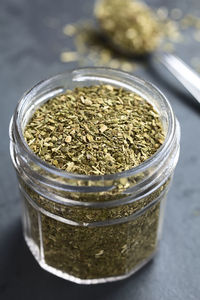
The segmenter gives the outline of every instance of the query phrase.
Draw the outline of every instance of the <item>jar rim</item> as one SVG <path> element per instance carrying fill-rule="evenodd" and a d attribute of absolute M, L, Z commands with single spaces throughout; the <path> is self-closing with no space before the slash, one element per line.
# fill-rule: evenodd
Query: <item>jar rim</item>
<path fill-rule="evenodd" d="M 80 68 L 69 70 L 63 73 L 58 74 L 50 77 L 39 82 L 26 92 L 19 101 L 10 124 L 10 136 L 12 136 L 12 131 L 18 137 L 18 141 L 20 145 L 25 152 L 29 157 L 31 161 L 38 165 L 47 172 L 60 177 L 69 179 L 84 180 L 96 181 L 101 180 L 111 180 L 136 175 L 139 173 L 144 172 L 154 164 L 156 164 L 165 153 L 168 152 L 170 146 L 174 135 L 175 127 L 175 117 L 173 111 L 169 102 L 162 92 L 153 84 L 145 80 L 139 78 L 131 74 L 122 71 L 109 68 L 101 67 L 90 67 L 86 68 Z M 161 98 L 165 106 L 168 118 L 168 130 L 167 130 L 164 142 L 156 152 L 149 158 L 137 166 L 125 171 L 119 172 L 113 174 L 97 175 L 87 175 L 74 173 L 70 173 L 64 170 L 59 169 L 45 162 L 32 151 L 26 142 L 24 138 L 20 122 L 20 114 L 22 107 L 26 101 L 30 99 L 32 93 L 37 91 L 41 86 L 49 82 L 65 75 L 70 75 L 70 74 L 77 78 L 80 78 L 76 81 L 81 81 L 81 78 L 88 79 L 95 77 L 96 80 L 103 79 L 110 79 L 115 76 L 119 80 L 114 80 L 119 84 L 124 82 L 124 86 L 131 86 L 131 82 L 138 84 L 143 85 L 148 88 Z M 121 76 L 125 81 L 119 81 Z"/>

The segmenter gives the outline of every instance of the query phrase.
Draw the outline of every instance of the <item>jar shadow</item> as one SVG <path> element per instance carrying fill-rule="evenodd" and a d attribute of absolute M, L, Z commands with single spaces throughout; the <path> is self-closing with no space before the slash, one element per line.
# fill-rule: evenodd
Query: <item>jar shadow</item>
<path fill-rule="evenodd" d="M 0 299 L 12 299 L 16 298 L 33 300 L 38 299 L 55 299 L 59 296 L 59 300 L 66 299 L 85 299 L 89 300 L 98 299 L 122 299 L 131 288 L 131 294 L 136 296 L 150 276 L 153 265 L 153 260 L 135 274 L 124 280 L 111 283 L 94 285 L 79 285 L 59 278 L 43 270 L 38 264 L 33 257 L 25 243 L 23 236 L 21 223 L 18 217 L 10 226 L 6 232 L 6 236 L 2 238 L 3 245 L 0 255 Z"/>

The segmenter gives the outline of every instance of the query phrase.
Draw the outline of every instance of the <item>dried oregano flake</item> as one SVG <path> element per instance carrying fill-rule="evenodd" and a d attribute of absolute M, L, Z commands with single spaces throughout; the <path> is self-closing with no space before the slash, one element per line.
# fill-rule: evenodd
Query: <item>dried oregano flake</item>
<path fill-rule="evenodd" d="M 138 1 L 128 0 L 98 0 L 95 9 L 95 14 L 98 21 L 103 31 L 113 44 L 121 49 L 121 50 L 138 55 L 142 55 L 153 51 L 157 48 L 160 43 L 162 34 L 159 23 L 153 11 L 148 6 L 143 3 Z"/>
<path fill-rule="evenodd" d="M 92 175 L 98 175 L 111 174 L 124 171 L 137 166 L 153 155 L 158 149 L 164 141 L 164 136 L 162 124 L 159 115 L 150 103 L 137 94 L 127 90 L 109 85 L 98 85 L 86 87 L 78 87 L 73 90 L 68 90 L 63 94 L 57 96 L 49 100 L 39 108 L 35 112 L 24 130 L 24 136 L 31 150 L 46 162 L 60 169 L 73 173 Z"/>

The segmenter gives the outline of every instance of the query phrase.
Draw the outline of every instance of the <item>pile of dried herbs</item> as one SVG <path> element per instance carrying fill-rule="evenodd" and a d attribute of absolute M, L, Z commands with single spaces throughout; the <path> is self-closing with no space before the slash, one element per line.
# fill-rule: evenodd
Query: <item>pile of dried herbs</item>
<path fill-rule="evenodd" d="M 138 165 L 153 155 L 164 141 L 164 137 L 162 125 L 158 114 L 154 109 L 151 104 L 138 95 L 126 90 L 121 89 L 108 85 L 100 85 L 98 86 L 80 87 L 73 90 L 68 90 L 66 93 L 51 99 L 37 110 L 28 124 L 24 132 L 24 136 L 30 148 L 41 158 L 45 161 L 63 170 L 74 173 L 90 175 L 97 175 L 112 174 L 130 169 Z"/>
<path fill-rule="evenodd" d="M 42 159 L 60 169 L 79 174 L 96 175 L 113 174 L 137 166 L 154 154 L 164 141 L 164 132 L 159 115 L 149 102 L 138 95 L 130 91 L 108 85 L 98 85 L 76 88 L 49 100 L 34 112 L 24 131 L 24 136 L 30 148 Z M 94 279 L 126 275 L 152 257 L 156 250 L 161 207 L 160 201 L 164 198 L 169 181 L 166 177 L 165 183 L 149 195 L 129 204 L 123 203 L 109 207 L 103 207 L 71 206 L 58 203 L 38 193 L 21 178 L 20 182 L 23 192 L 29 227 L 28 238 L 33 240 L 38 249 L 43 249 L 44 260 L 46 264 L 69 275 L 83 279 Z M 126 199 L 132 195 L 128 190 L 139 178 L 118 178 L 112 183 L 116 187 L 110 191 L 91 193 L 61 191 L 61 197 L 81 201 L 103 202 L 118 199 Z M 136 218 L 129 219 L 132 215 L 145 207 L 149 208 Z M 76 222 L 76 225 L 66 224 L 59 218 Z M 44 210 L 38 219 L 37 205 Z M 48 212 L 55 216 L 54 219 L 43 212 Z M 108 223 L 113 220 L 117 220 L 116 224 Z M 93 222 L 104 222 L 98 225 Z M 43 235 L 41 240 L 39 231 Z M 88 181 L 88 186 L 92 183 Z"/>
<path fill-rule="evenodd" d="M 75 23 L 67 24 L 63 27 L 63 34 L 69 39 L 68 44 L 71 43 L 70 48 L 63 49 L 60 55 L 60 60 L 64 63 L 76 63 L 77 66 L 102 66 L 119 69 L 131 73 L 136 72 L 138 68 L 145 67 L 144 61 L 133 56 L 127 55 L 131 51 L 137 54 L 135 49 L 124 49 L 122 44 L 113 47 L 113 37 L 119 31 L 120 41 L 126 38 L 124 31 L 119 30 L 121 24 L 127 24 L 125 30 L 132 34 L 133 23 L 126 20 L 120 19 L 120 21 L 116 18 L 116 27 L 112 26 L 115 34 L 111 36 L 107 31 L 103 29 L 105 23 L 110 21 L 105 17 L 108 13 L 107 6 L 109 5 L 111 11 L 119 13 L 119 6 L 122 11 L 120 18 L 130 18 L 131 12 L 123 13 L 126 3 L 130 8 L 130 1 L 118 0 L 99 0 L 95 8 L 95 14 L 101 26 L 96 26 L 92 19 L 88 20 L 77 20 Z M 134 18 L 136 9 L 141 8 L 141 10 L 137 17 L 141 19 L 140 22 L 144 22 L 142 35 L 144 31 L 148 43 L 152 43 L 150 52 L 158 46 L 160 50 L 167 52 L 179 51 L 176 45 L 180 44 L 184 47 L 189 47 L 190 41 L 195 42 L 197 47 L 200 40 L 200 18 L 196 15 L 190 13 L 186 14 L 179 8 L 175 7 L 170 9 L 163 5 L 156 8 L 152 13 L 152 9 L 138 0 L 132 0 L 131 7 L 136 7 L 132 11 L 132 18 Z M 147 29 L 147 23 L 139 16 L 144 15 L 148 11 L 152 17 L 147 17 L 151 29 L 151 22 L 156 23 L 157 31 L 159 27 L 158 41 L 147 37 L 148 32 L 151 36 L 151 30 Z M 199 57 L 192 56 L 191 59 L 191 65 L 200 73 L 200 68 Z M 53 24 L 58 20 L 50 18 L 48 26 L 53 28 Z M 139 42 L 142 46 L 141 50 L 138 51 L 138 54 L 145 54 L 143 52 L 143 43 Z M 138 35 L 134 40 L 139 46 L 137 39 L 142 40 L 141 36 Z M 119 47 L 126 51 L 118 51 Z M 113 12 L 111 20 L 115 17 Z M 133 28 L 137 31 L 137 29 L 142 26 Z M 183 38 L 186 34 L 188 38 Z"/>
<path fill-rule="evenodd" d="M 38 249 L 43 249 L 45 263 L 50 266 L 67 274 L 82 279 L 96 279 L 117 276 L 122 276 L 130 273 L 141 264 L 148 260 L 154 255 L 157 248 L 160 218 L 160 213 L 164 199 L 166 195 L 169 179 L 166 183 L 149 196 L 132 203 L 109 208 L 95 208 L 63 205 L 53 202 L 46 198 L 41 196 L 25 184 L 21 182 L 24 186 L 25 193 L 23 193 L 25 207 L 28 217 L 29 229 L 28 238 L 32 240 L 37 245 Z M 36 209 L 31 206 L 29 198 L 40 207 L 53 214 L 57 217 L 61 217 L 68 220 L 79 222 L 78 226 L 67 224 L 41 213 L 40 226 L 38 223 L 38 213 Z M 143 213 L 133 220 L 124 220 L 141 209 L 149 205 L 158 199 L 158 201 L 144 211 Z M 100 222 L 102 221 L 106 222 L 102 226 L 90 225 L 93 222 Z M 109 220 L 117 220 L 121 220 L 113 225 L 109 224 Z M 39 233 L 39 227 L 42 227 L 42 242 Z M 82 225 L 85 221 L 89 226 Z M 66 199 L 69 195 L 67 192 Z M 80 195 L 79 200 L 82 200 Z M 99 196 L 96 196 L 97 201 Z"/>
<path fill-rule="evenodd" d="M 100 26 L 105 34 L 109 38 L 112 43 L 120 49 L 132 54 L 141 55 L 154 51 L 158 46 L 161 40 L 161 33 L 160 26 L 155 14 L 153 12 L 150 7 L 147 6 L 143 3 L 138 1 L 128 0 L 99 0 L 95 8 L 95 15 L 99 22 Z"/>

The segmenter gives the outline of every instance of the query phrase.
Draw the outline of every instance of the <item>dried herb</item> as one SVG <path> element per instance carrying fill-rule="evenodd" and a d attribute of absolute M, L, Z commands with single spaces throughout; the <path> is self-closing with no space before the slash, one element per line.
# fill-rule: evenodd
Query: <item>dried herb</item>
<path fill-rule="evenodd" d="M 71 39 L 70 43 L 74 44 L 74 48 L 76 49 L 76 55 L 71 53 L 71 51 L 63 51 L 60 56 L 61 61 L 65 63 L 69 63 L 74 57 L 78 59 L 78 65 L 81 66 L 90 66 L 88 65 L 97 66 L 103 66 L 113 68 L 117 68 L 127 72 L 134 72 L 140 67 L 141 61 L 137 60 L 133 60 L 119 52 L 114 49 L 108 42 L 102 34 L 101 30 L 95 26 L 95 23 L 91 20 L 85 20 L 72 24 L 68 24 L 63 27 L 63 32 L 67 37 Z"/>
<path fill-rule="evenodd" d="M 36 256 L 35 248 L 43 252 L 45 265 L 53 267 L 55 274 L 59 270 L 66 279 L 68 275 L 83 279 L 94 279 L 126 275 L 151 258 L 156 250 L 158 238 L 158 232 L 162 202 L 167 190 L 169 179 L 156 190 L 147 196 L 130 203 L 125 201 L 128 197 L 132 197 L 130 189 L 146 175 L 140 174 L 136 176 L 125 178 L 118 178 L 109 183 L 103 180 L 105 185 L 112 184 L 114 188 L 108 191 L 91 193 L 64 191 L 56 191 L 56 194 L 68 199 L 91 202 L 103 202 L 120 199 L 122 203 L 107 207 L 70 206 L 56 202 L 34 190 L 23 178 L 19 178 L 26 208 L 25 223 L 29 229 L 26 233 L 26 238 L 31 249 Z M 140 96 L 130 91 L 107 85 L 98 85 L 86 87 L 79 87 L 49 100 L 35 111 L 25 128 L 24 135 L 29 147 L 42 159 L 60 169 L 81 174 L 98 175 L 111 174 L 129 169 L 138 165 L 153 155 L 164 141 L 164 132 L 160 118 L 153 106 Z M 89 181 L 84 184 L 88 187 L 92 186 L 93 182 Z M 132 219 L 132 215 L 143 210 L 137 217 Z M 80 184 L 71 180 L 70 184 Z M 69 220 L 67 224 L 61 220 Z M 76 221 L 76 225 L 69 223 Z M 99 221 L 101 225 L 94 224 Z M 116 224 L 111 223 L 116 219 Z M 50 187 L 47 193 L 51 192 Z"/>
<path fill-rule="evenodd" d="M 111 208 L 98 209 L 83 207 L 62 205 L 51 201 L 39 195 L 25 184 L 23 189 L 27 192 L 23 194 L 25 205 L 28 205 L 28 218 L 31 220 L 30 225 L 30 237 L 40 250 L 39 227 L 42 227 L 42 244 L 44 255 L 45 263 L 50 266 L 67 274 L 83 279 L 95 279 L 116 276 L 122 276 L 127 274 L 152 257 L 156 251 L 158 239 L 158 232 L 161 208 L 166 194 L 169 180 L 165 184 L 149 196 L 132 203 Z M 30 198 L 40 207 L 55 215 L 72 221 L 79 222 L 79 226 L 72 225 L 63 223 L 46 215 L 41 214 L 41 224 L 38 223 L 37 209 L 30 207 Z M 157 199 L 159 200 L 134 220 L 123 220 L 146 206 Z M 88 223 L 102 221 L 108 221 L 107 225 L 89 227 L 81 225 L 84 222 Z M 114 225 L 109 225 L 109 220 L 114 220 L 121 219 L 122 221 Z M 35 253 L 35 247 L 31 250 Z"/>
<path fill-rule="evenodd" d="M 99 0 L 95 8 L 95 14 L 103 31 L 111 41 L 115 45 L 126 52 L 135 54 L 140 55 L 154 51 L 158 46 L 161 40 L 161 31 L 156 16 L 150 8 L 141 2 L 130 0 Z"/>
<path fill-rule="evenodd" d="M 41 158 L 47 162 L 63 170 L 74 173 L 92 175 L 98 175 L 111 174 L 129 169 L 138 165 L 153 155 L 164 141 L 164 135 L 161 121 L 158 114 L 150 103 L 149 103 L 140 96 L 131 92 L 108 85 L 99 85 L 101 86 L 79 87 L 72 91 L 68 90 L 65 94 L 60 95 L 50 100 L 36 111 L 26 127 L 24 134 L 26 140 L 30 148 Z"/>
<path fill-rule="evenodd" d="M 99 26 L 91 20 L 79 20 L 72 24 L 66 24 L 63 28 L 63 34 L 71 40 L 67 41 L 72 44 L 72 47 L 66 51 L 64 48 L 60 56 L 60 60 L 64 63 L 70 63 L 76 60 L 76 64 L 80 66 L 102 66 L 120 69 L 124 71 L 133 73 L 139 69 L 142 65 L 142 60 L 126 54 L 131 51 L 130 50 L 137 54 L 135 49 L 127 49 L 124 51 L 118 51 L 119 46 L 121 50 L 122 44 L 114 47 L 109 41 L 112 41 L 113 35 L 111 36 L 108 31 L 103 29 L 105 22 L 110 22 L 105 16 L 104 9 L 109 4 L 111 11 L 117 11 L 117 16 L 119 13 L 119 6 L 121 5 L 120 11 L 122 11 L 120 18 L 124 18 L 124 23 L 128 24 L 120 36 L 121 40 L 126 38 L 124 32 L 130 29 L 129 36 L 134 23 L 127 20 L 127 16 L 132 15 L 134 19 L 136 9 L 140 8 L 141 12 L 136 15 L 138 20 L 140 15 L 145 16 L 145 20 L 147 11 L 150 13 L 147 19 L 150 24 L 150 30 L 152 27 L 151 22 L 155 23 L 158 31 L 159 27 L 158 42 L 147 37 L 152 32 L 147 30 L 147 23 L 143 18 L 139 21 L 144 23 L 143 30 L 139 37 L 142 41 L 142 35 L 144 30 L 144 35 L 147 39 L 148 46 L 145 51 L 150 52 L 156 49 L 157 46 L 166 52 L 174 52 L 176 50 L 176 44 L 182 44 L 182 46 L 187 46 L 188 40 L 183 38 L 183 31 L 187 31 L 188 36 L 197 44 L 200 40 L 199 27 L 200 29 L 200 17 L 190 14 L 184 15 L 183 11 L 178 8 L 174 8 L 170 10 L 164 6 L 158 7 L 153 14 L 151 8 L 150 8 L 139 1 L 132 0 L 131 6 L 135 8 L 128 12 L 123 14 L 126 4 L 130 7 L 130 0 L 128 2 L 123 0 L 105 0 L 103 1 L 99 0 L 95 8 L 95 14 L 101 26 Z M 193 66 L 199 73 L 200 71 L 199 63 L 193 62 L 196 57 L 192 57 Z M 116 16 L 117 25 L 114 31 L 117 36 L 117 28 L 121 26 L 123 19 L 119 22 Z M 142 43 L 142 46 L 138 54 L 145 54 Z M 111 17 L 111 22 L 115 16 L 113 13 Z M 149 46 L 152 42 L 152 50 L 149 49 Z M 134 38 L 135 42 L 138 37 Z M 140 28 L 136 26 L 135 29 Z M 140 45 L 137 41 L 136 44 Z"/>

